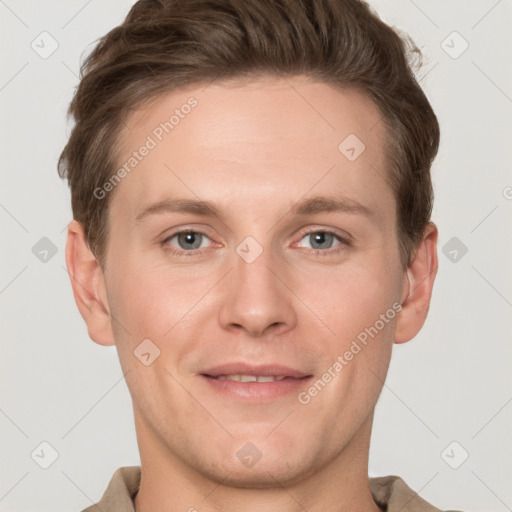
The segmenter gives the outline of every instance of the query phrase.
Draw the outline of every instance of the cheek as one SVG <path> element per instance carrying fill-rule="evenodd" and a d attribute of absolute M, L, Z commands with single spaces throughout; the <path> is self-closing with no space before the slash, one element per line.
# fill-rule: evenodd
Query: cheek
<path fill-rule="evenodd" d="M 373 262 L 366 265 L 348 265 L 344 267 L 325 269 L 316 273 L 314 279 L 310 279 L 309 284 L 302 282 L 300 293 L 304 300 L 318 316 L 322 323 L 329 331 L 333 339 L 339 340 L 340 348 L 348 341 L 357 337 L 359 333 L 373 326 L 378 321 L 379 331 L 387 335 L 392 329 L 396 315 L 397 301 L 400 297 L 400 277 L 395 269 Z M 387 315 L 383 326 L 380 315 Z"/>
<path fill-rule="evenodd" d="M 110 273 L 107 283 L 111 313 L 114 319 L 112 325 L 117 342 L 132 347 L 148 337 L 158 346 L 163 349 L 181 332 L 192 329 L 201 322 L 200 317 L 207 302 L 205 297 L 218 280 L 215 275 L 203 275 L 177 268 L 171 268 L 145 260 L 132 257 L 127 259 Z"/>
<path fill-rule="evenodd" d="M 322 320 L 333 332 L 323 338 L 323 342 L 318 354 L 322 362 L 315 383 L 300 396 L 300 403 L 311 405 L 312 410 L 332 416 L 333 431 L 341 438 L 357 424 L 362 423 L 375 405 L 382 388 L 390 361 L 397 313 L 400 306 L 397 302 L 391 283 L 386 280 L 354 273 L 351 280 L 347 274 L 341 279 L 326 281 L 323 295 L 328 295 L 331 300 L 325 301 Z M 320 302 L 320 298 L 310 295 L 308 300 Z M 328 408 L 330 412 L 326 412 L 326 404 L 330 404 Z"/>
<path fill-rule="evenodd" d="M 398 289 L 398 274 L 389 268 L 375 270 L 375 266 L 369 265 L 326 275 L 319 275 L 315 282 L 315 287 L 310 287 L 308 295 L 304 290 L 305 302 L 318 305 L 316 311 L 323 325 L 329 329 L 329 334 L 323 338 L 322 346 L 318 355 L 322 362 L 321 381 L 329 381 L 329 391 L 324 398 L 332 392 L 331 399 L 345 403 L 350 403 L 355 407 L 364 407 L 375 401 L 380 391 L 390 360 L 396 321 L 400 308 Z"/>

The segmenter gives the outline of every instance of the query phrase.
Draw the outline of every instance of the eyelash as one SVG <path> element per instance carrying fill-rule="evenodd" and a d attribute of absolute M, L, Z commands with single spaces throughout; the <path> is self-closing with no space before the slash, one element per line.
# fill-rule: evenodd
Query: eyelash
<path fill-rule="evenodd" d="M 335 248 L 325 249 L 326 250 L 318 249 L 309 249 L 311 255 L 318 256 L 330 256 L 338 254 L 352 245 L 348 239 L 341 236 L 335 231 L 324 229 L 314 229 L 301 233 L 299 241 L 308 235 L 319 233 L 332 234 L 341 244 Z M 195 256 L 206 249 L 196 249 L 189 251 L 181 250 L 170 248 L 169 241 L 181 234 L 191 233 L 203 235 L 208 238 L 210 238 L 206 233 L 189 229 L 178 231 L 165 238 L 161 243 L 164 250 L 174 255 L 189 257 L 190 256 Z M 205 250 L 209 252 L 209 248 Z"/>

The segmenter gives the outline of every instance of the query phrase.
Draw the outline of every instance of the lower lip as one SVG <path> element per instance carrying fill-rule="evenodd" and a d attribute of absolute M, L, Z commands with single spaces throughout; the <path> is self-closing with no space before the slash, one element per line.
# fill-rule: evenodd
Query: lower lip
<path fill-rule="evenodd" d="M 217 392 L 224 395 L 245 400 L 254 401 L 271 401 L 294 393 L 296 395 L 308 386 L 312 377 L 305 377 L 300 379 L 288 377 L 282 380 L 270 382 L 243 382 L 227 379 L 218 379 L 210 377 L 201 374 L 201 378 L 213 389 Z"/>

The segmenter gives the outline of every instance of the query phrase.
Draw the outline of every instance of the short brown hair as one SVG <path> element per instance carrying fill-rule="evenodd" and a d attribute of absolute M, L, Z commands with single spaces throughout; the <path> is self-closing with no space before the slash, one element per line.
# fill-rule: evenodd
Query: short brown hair
<path fill-rule="evenodd" d="M 260 77 L 266 75 L 305 75 L 338 88 L 353 88 L 370 97 L 380 110 L 387 134 L 388 175 L 397 203 L 398 238 L 402 265 L 407 265 L 431 216 L 433 197 L 430 168 L 438 149 L 440 133 L 437 119 L 413 72 L 413 56 L 421 64 L 421 54 L 410 38 L 403 36 L 379 19 L 366 2 L 358 0 L 139 0 L 131 9 L 124 22 L 103 37 L 82 65 L 80 81 L 67 113 L 74 118 L 75 125 L 59 160 L 59 175 L 67 178 L 71 189 L 73 215 L 83 226 L 88 244 L 100 263 L 104 262 L 108 232 L 108 205 L 112 195 L 100 200 L 92 193 L 113 175 L 117 166 L 115 150 L 123 122 L 131 112 L 158 95 L 184 87 L 225 79 Z"/>

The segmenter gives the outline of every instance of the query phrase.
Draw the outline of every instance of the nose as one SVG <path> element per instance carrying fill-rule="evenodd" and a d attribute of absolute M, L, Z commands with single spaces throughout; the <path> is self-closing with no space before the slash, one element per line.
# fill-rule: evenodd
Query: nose
<path fill-rule="evenodd" d="M 286 273 L 280 271 L 272 257 L 270 250 L 264 250 L 255 261 L 249 263 L 235 253 L 233 270 L 226 277 L 221 288 L 222 301 L 219 313 L 219 321 L 223 328 L 231 332 L 244 331 L 249 337 L 260 337 L 281 334 L 291 329 L 296 325 L 297 319 L 293 301 L 294 296 L 290 285 L 287 281 Z"/>

